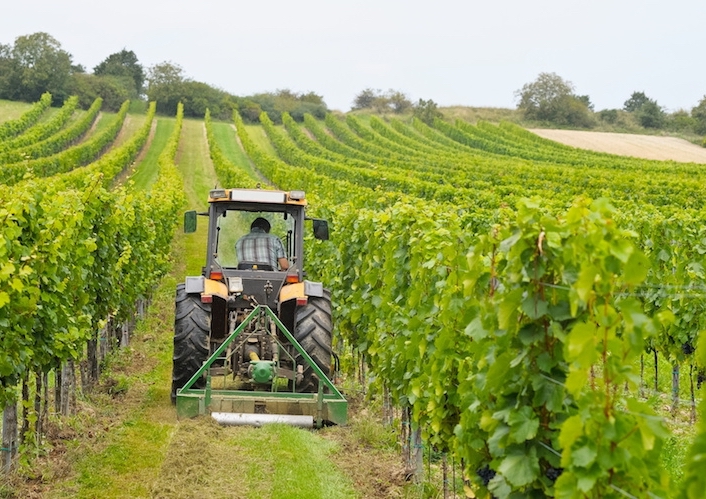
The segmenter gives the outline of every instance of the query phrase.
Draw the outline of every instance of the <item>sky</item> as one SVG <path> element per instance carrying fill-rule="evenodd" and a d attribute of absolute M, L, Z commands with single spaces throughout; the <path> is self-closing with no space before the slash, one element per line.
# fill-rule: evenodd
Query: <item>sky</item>
<path fill-rule="evenodd" d="M 187 77 L 241 96 L 284 89 L 321 94 L 329 108 L 348 112 L 356 95 L 365 89 L 401 91 L 414 101 L 431 99 L 441 106 L 461 106 L 514 108 L 517 104 L 516 92 L 543 72 L 554 73 L 573 84 L 576 94 L 589 96 L 596 110 L 620 108 L 633 92 L 642 91 L 667 111 L 690 110 L 706 95 L 706 28 L 706 0 L 437 0 L 433 2 L 416 0 L 263 0 L 246 2 L 237 0 L 2 0 L 0 11 L 0 44 L 12 45 L 17 37 L 46 31 L 89 72 L 112 53 L 131 49 L 145 68 L 167 61 L 180 65 Z"/>

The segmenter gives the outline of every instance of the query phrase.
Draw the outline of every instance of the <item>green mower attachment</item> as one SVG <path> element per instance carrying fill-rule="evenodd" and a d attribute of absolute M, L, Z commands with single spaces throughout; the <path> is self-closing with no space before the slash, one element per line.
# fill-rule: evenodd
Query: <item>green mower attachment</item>
<path fill-rule="evenodd" d="M 236 328 L 181 389 L 177 390 L 176 399 L 177 414 L 179 418 L 189 418 L 209 414 L 221 424 L 230 425 L 260 425 L 270 422 L 280 422 L 296 426 L 321 428 L 325 424 L 345 425 L 347 421 L 347 401 L 326 375 L 267 305 L 258 305 Z M 296 389 L 296 375 L 290 370 L 279 368 L 279 355 L 290 355 L 273 333 L 272 338 L 279 346 L 279 354 L 274 360 L 261 360 L 255 355 L 251 356 L 249 373 L 254 389 L 243 390 L 231 368 L 231 356 L 235 346 L 249 339 L 241 335 L 253 321 L 272 323 L 301 356 L 301 360 L 308 364 L 319 379 L 318 393 L 299 393 Z M 197 381 L 205 375 L 206 381 L 204 388 L 193 388 Z"/>

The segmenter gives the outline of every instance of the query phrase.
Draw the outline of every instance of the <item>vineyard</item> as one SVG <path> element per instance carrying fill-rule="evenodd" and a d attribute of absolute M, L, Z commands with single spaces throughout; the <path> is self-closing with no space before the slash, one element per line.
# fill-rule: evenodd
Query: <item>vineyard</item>
<path fill-rule="evenodd" d="M 461 466 L 470 497 L 701 497 L 706 482 L 701 471 L 706 454 L 706 404 L 700 390 L 706 364 L 706 340 L 699 340 L 706 290 L 705 165 L 646 160 L 581 150 L 549 141 L 512 124 L 406 121 L 350 114 L 317 120 L 307 114 L 300 124 L 285 113 L 279 126 L 263 113 L 260 126 L 246 126 L 236 112 L 230 124 L 214 123 L 207 112 L 204 123 L 209 152 L 220 186 L 249 187 L 265 182 L 282 189 L 305 189 L 316 216 L 330 220 L 334 242 L 312 242 L 306 272 L 332 289 L 337 339 L 345 373 L 364 384 L 370 395 L 384 399 L 409 447 L 423 446 Z M 27 432 L 39 434 L 50 398 L 65 413 L 70 411 L 70 393 L 79 360 L 84 387 L 96 382 L 104 346 L 126 341 L 119 327 L 131 321 L 166 270 L 168 249 L 185 193 L 175 164 L 182 122 L 180 114 L 158 160 L 153 179 L 143 184 L 123 179 L 141 150 L 157 147 L 148 141 L 155 119 L 153 105 L 140 125 L 125 133 L 128 103 L 115 115 L 102 116 L 99 101 L 82 113 L 72 99 L 49 115 L 45 96 L 20 117 L 0 123 L 0 212 L 4 242 L 0 256 L 0 322 L 3 328 L 0 356 L 0 405 L 6 407 L 4 429 L 11 427 L 13 400 L 19 396 Z M 678 443 L 678 477 L 665 469 L 663 456 Z M 9 460 L 18 443 L 4 437 L 2 455 Z M 57 389 L 53 399 L 47 392 L 50 377 Z"/>

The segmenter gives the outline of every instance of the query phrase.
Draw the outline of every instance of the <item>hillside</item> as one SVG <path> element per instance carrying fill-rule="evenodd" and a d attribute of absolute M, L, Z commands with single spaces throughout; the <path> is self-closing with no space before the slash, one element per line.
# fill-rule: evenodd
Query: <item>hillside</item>
<path fill-rule="evenodd" d="M 7 131 L 7 158 L 28 153 L 24 143 L 34 136 L 49 152 L 31 144 L 37 157 L 11 164 L 13 184 L 0 185 L 2 200 L 29 199 L 0 206 L 14 217 L 2 233 L 8 243 L 0 277 L 10 284 L 0 294 L 0 318 L 24 349 L 17 354 L 38 363 L 16 363 L 2 350 L 1 365 L 15 369 L 15 378 L 1 377 L 7 400 L 23 378 L 28 421 L 45 414 L 48 424 L 36 435 L 42 446 L 24 448 L 19 472 L 0 484 L 0 497 L 434 497 L 462 491 L 463 483 L 479 497 L 544 496 L 581 487 L 602 498 L 623 490 L 635 497 L 700 486 L 699 457 L 688 452 L 706 432 L 695 424 L 701 401 L 705 347 L 697 348 L 704 315 L 706 252 L 693 241 L 706 241 L 706 171 L 699 165 L 620 156 L 569 147 L 509 123 L 425 123 L 360 115 L 290 118 L 277 125 L 264 113 L 258 125 L 245 125 L 237 112 L 229 122 L 154 116 L 153 109 L 145 119 L 119 113 L 106 122 L 115 132 L 78 161 L 72 159 L 102 126 L 61 142 L 48 131 L 69 126 L 40 114 Z M 212 186 L 253 187 L 266 181 L 281 188 L 306 190 L 311 217 L 326 218 L 333 229 L 331 241 L 313 241 L 304 266 L 308 278 L 331 288 L 342 387 L 352 403 L 350 425 L 311 432 L 276 426 L 265 430 L 221 428 L 208 419 L 178 420 L 169 398 L 176 283 L 202 272 L 205 233 L 171 235 L 185 207 L 202 210 Z M 58 376 L 81 386 L 55 410 Z M 43 290 L 35 324 L 24 292 Z M 114 351 L 100 362 L 83 353 L 92 343 Z M 63 265 L 42 266 L 61 254 Z M 12 280 L 15 261 L 27 262 Z M 94 364 L 102 376 L 90 384 Z M 146 302 L 151 304 L 146 315 L 136 316 Z M 44 342 L 39 356 L 32 338 Z M 37 205 L 50 217 L 33 215 Z M 404 480 L 416 474 L 420 485 Z"/>

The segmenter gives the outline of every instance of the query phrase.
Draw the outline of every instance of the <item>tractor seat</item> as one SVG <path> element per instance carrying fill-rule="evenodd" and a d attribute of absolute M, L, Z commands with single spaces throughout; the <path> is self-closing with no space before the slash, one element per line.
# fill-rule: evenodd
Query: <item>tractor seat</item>
<path fill-rule="evenodd" d="M 274 269 L 272 265 L 268 263 L 247 261 L 243 261 L 238 263 L 237 270 L 254 270 L 269 271 L 273 271 Z"/>

